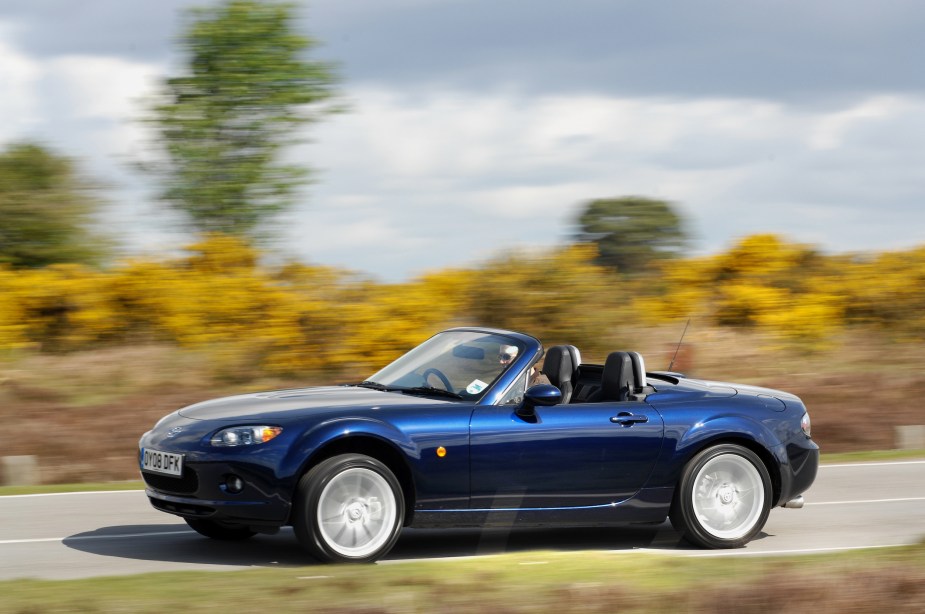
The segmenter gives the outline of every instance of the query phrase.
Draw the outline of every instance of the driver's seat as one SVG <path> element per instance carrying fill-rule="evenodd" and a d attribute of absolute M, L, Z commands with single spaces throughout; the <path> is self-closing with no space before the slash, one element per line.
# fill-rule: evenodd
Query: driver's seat
<path fill-rule="evenodd" d="M 574 346 L 568 345 L 560 345 L 549 348 L 546 353 L 541 371 L 549 379 L 550 383 L 561 391 L 562 397 L 561 404 L 568 404 L 574 391 L 574 384 L 581 361 L 579 350 Z"/>

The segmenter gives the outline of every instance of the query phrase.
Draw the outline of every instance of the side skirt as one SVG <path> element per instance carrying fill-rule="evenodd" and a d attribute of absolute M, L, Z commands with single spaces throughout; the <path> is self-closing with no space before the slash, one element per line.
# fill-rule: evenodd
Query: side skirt
<path fill-rule="evenodd" d="M 622 502 L 596 506 L 560 508 L 445 510 L 414 510 L 411 526 L 415 528 L 486 527 L 502 528 L 516 525 L 522 527 L 561 526 L 599 526 L 661 522 L 668 516 L 674 487 L 642 489 L 633 497 Z"/>

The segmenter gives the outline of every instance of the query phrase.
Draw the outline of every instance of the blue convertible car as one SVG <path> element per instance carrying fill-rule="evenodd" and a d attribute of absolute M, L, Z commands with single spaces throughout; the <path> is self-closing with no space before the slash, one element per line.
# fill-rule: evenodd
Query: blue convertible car
<path fill-rule="evenodd" d="M 511 525 L 595 525 L 670 522 L 689 542 L 708 548 L 741 547 L 761 531 L 773 506 L 799 507 L 818 470 L 818 448 L 811 438 L 809 415 L 798 397 L 775 390 L 689 379 L 675 373 L 646 372 L 639 353 L 612 352 L 603 365 L 583 364 L 574 346 L 543 347 L 537 339 L 520 333 L 484 328 L 456 328 L 437 334 L 360 384 L 248 394 L 198 403 L 166 416 L 140 439 L 139 463 L 153 507 L 182 517 L 197 532 L 216 539 L 242 539 L 289 524 L 310 554 L 323 561 L 374 561 L 392 549 L 403 526 L 430 527 Z M 539 369 L 552 384 L 529 385 Z"/>

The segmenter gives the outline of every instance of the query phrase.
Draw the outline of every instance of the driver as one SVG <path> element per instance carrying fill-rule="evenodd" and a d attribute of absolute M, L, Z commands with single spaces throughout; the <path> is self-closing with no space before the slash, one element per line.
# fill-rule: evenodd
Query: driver
<path fill-rule="evenodd" d="M 499 349 L 499 363 L 505 367 L 510 365 L 519 352 L 519 347 L 512 345 L 501 345 Z"/>
<path fill-rule="evenodd" d="M 505 368 L 510 365 L 519 353 L 519 348 L 514 345 L 501 345 L 499 349 L 499 363 Z M 546 375 L 532 366 L 530 370 L 529 380 L 527 388 L 537 384 L 551 384 Z"/>

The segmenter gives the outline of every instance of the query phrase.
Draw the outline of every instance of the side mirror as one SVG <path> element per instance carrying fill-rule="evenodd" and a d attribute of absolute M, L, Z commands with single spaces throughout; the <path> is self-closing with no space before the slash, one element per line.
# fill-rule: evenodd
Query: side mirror
<path fill-rule="evenodd" d="M 515 412 L 522 417 L 529 417 L 535 415 L 535 408 L 538 406 L 553 406 L 561 403 L 562 399 L 561 391 L 556 387 L 549 384 L 539 384 L 529 388 L 526 392 L 523 401 Z"/>

